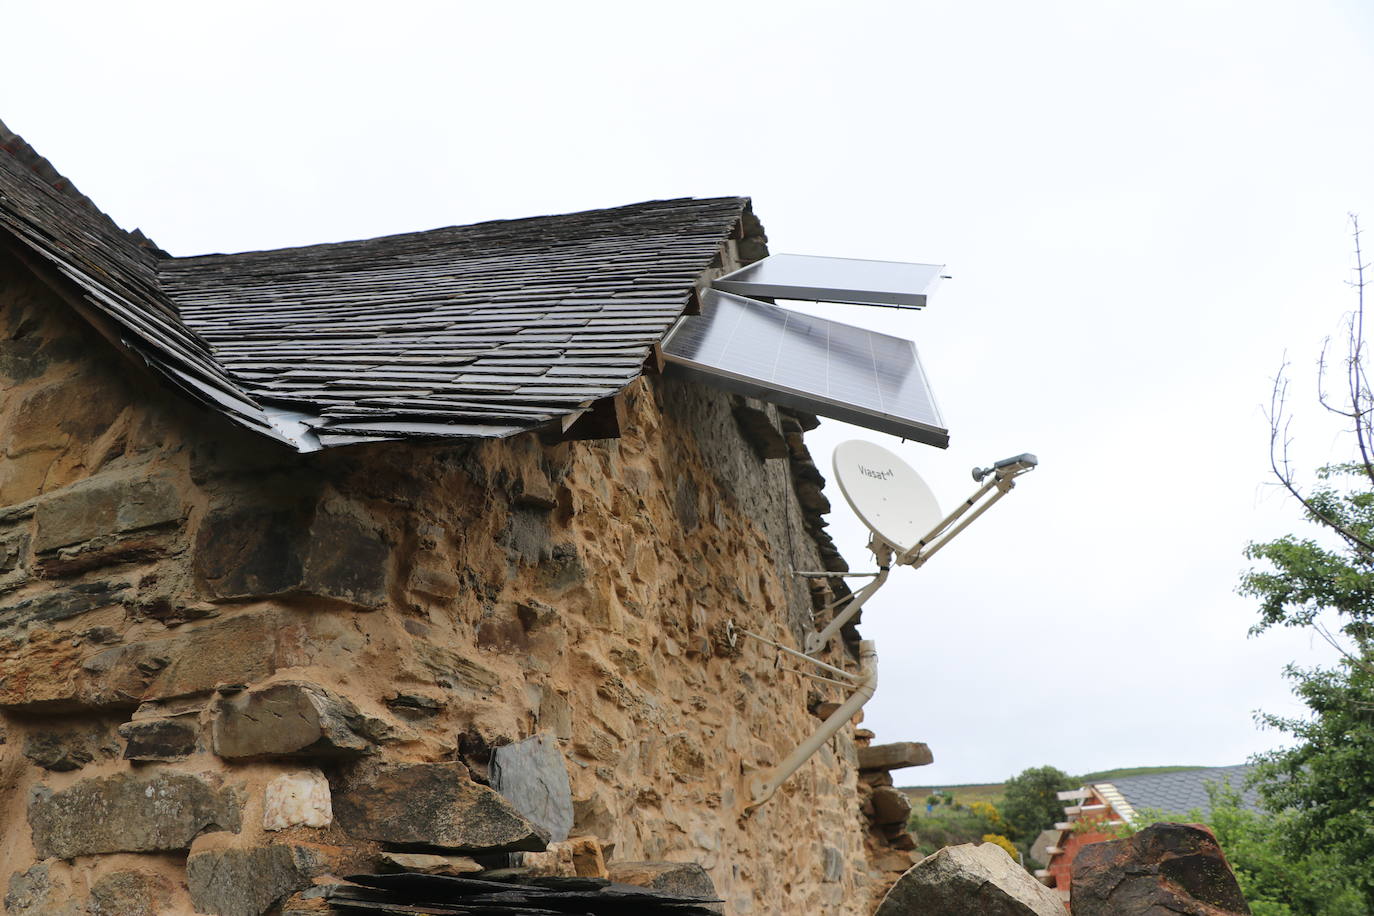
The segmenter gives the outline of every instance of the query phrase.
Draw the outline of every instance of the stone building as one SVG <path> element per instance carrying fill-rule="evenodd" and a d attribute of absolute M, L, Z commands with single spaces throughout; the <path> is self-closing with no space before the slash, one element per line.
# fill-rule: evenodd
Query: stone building
<path fill-rule="evenodd" d="M 728 637 L 728 621 L 797 646 L 840 580 L 798 580 L 788 570 L 844 568 L 823 527 L 823 481 L 802 440 L 816 418 L 664 375 L 654 344 L 715 276 L 765 255 L 765 236 L 746 199 L 681 200 L 272 252 L 171 258 L 140 233 L 121 230 L 17 136 L 0 127 L 0 875 L 8 914 L 327 912 L 313 886 L 376 870 L 494 868 L 521 852 L 527 868 L 565 874 L 669 874 L 669 863 L 699 863 L 729 913 L 865 913 L 908 858 L 900 811 L 875 828 L 869 784 L 891 784 L 880 771 L 860 779 L 858 752 L 867 735 L 847 726 L 758 811 L 742 818 L 750 780 L 797 745 L 836 695 Z M 826 657 L 853 668 L 851 653 L 839 645 Z"/>

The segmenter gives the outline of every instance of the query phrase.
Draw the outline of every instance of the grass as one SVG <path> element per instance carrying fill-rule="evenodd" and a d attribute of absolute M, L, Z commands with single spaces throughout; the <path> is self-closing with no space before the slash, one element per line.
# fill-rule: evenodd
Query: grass
<path fill-rule="evenodd" d="M 913 803 L 923 814 L 925 809 L 925 800 L 933 791 L 946 792 L 954 796 L 955 803 L 966 807 L 975 802 L 986 802 L 996 805 L 1002 801 L 1004 784 L 974 784 L 914 787 L 901 787 L 901 791 L 906 792 L 912 799 Z"/>

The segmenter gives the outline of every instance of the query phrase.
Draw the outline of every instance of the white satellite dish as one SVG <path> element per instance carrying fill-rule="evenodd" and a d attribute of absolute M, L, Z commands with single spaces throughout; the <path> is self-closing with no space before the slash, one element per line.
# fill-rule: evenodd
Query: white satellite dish
<path fill-rule="evenodd" d="M 836 480 L 852 510 L 874 535 L 899 554 L 904 554 L 929 535 L 944 518 L 932 490 L 915 470 L 894 453 L 876 444 L 862 440 L 849 440 L 837 446 L 832 457 Z"/>
<path fill-rule="evenodd" d="M 807 635 L 802 653 L 748 630 L 735 630 L 731 620 L 729 629 L 770 645 L 783 654 L 823 669 L 824 676 L 789 668 L 782 669 L 830 684 L 850 687 L 854 692 L 795 751 L 753 784 L 751 801 L 744 808 L 746 816 L 770 799 L 786 780 L 855 714 L 873 694 L 877 685 L 876 652 L 871 641 L 860 642 L 860 672 L 855 674 L 821 660 L 820 653 L 887 580 L 894 567 L 919 568 L 1015 486 L 1015 478 L 1037 467 L 1038 459 L 1032 454 L 1021 454 L 972 471 L 978 490 L 946 516 L 942 514 L 933 492 L 917 472 L 891 451 L 864 440 L 848 440 L 835 448 L 833 462 L 836 479 L 850 507 L 873 535 L 869 543 L 879 567 L 875 573 L 793 570 L 797 576 L 821 579 L 864 577 L 871 581 L 855 593 L 846 589 L 817 613 L 835 612 L 823 629 Z"/>

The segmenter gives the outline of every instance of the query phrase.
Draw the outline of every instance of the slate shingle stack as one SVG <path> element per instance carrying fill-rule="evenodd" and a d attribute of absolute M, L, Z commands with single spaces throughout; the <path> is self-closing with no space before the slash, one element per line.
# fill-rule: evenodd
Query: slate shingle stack
<path fill-rule="evenodd" d="M 327 886 L 326 895 L 332 909 L 337 912 L 405 913 L 462 916 L 495 916 L 501 914 L 536 916 L 558 916 L 563 913 L 584 916 L 651 916 L 655 914 L 686 916 L 714 916 L 719 899 L 693 897 L 592 878 L 564 878 L 560 877 L 490 880 L 405 873 L 389 875 L 361 875 L 349 877 L 355 884 Z"/>
<path fill-rule="evenodd" d="M 681 199 L 556 216 L 493 222 L 356 241 L 262 252 L 171 258 L 140 235 L 120 229 L 16 135 L 0 126 L 0 236 L 16 254 L 61 276 L 57 281 L 91 319 L 183 390 L 259 432 L 290 440 L 303 450 L 370 439 L 507 436 L 574 415 L 592 402 L 615 394 L 636 378 L 653 347 L 687 306 L 702 275 L 720 256 L 721 245 L 739 224 L 749 202 L 745 198 Z"/>

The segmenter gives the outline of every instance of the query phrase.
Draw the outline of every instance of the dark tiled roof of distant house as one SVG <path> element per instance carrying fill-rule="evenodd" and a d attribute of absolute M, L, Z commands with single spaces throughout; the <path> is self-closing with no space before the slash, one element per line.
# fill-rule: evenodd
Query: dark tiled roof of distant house
<path fill-rule="evenodd" d="M 1209 783 L 1222 784 L 1229 782 L 1231 787 L 1241 793 L 1243 806 L 1258 809 L 1258 793 L 1253 789 L 1244 789 L 1245 781 L 1252 768 L 1247 764 L 1163 773 L 1149 773 L 1112 779 L 1110 784 L 1136 812 L 1148 811 L 1176 815 L 1185 815 L 1195 808 L 1209 812 L 1211 806 L 1207 788 Z"/>
<path fill-rule="evenodd" d="M 140 235 L 120 229 L 18 137 L 0 125 L 0 226 L 17 242 L 16 253 L 58 272 L 84 315 L 183 388 L 254 429 L 301 443 L 300 429 L 324 446 L 377 438 L 505 436 L 569 418 L 599 399 L 614 395 L 637 377 L 654 345 L 688 306 L 704 273 L 719 261 L 722 244 L 739 226 L 749 201 L 742 198 L 660 201 L 574 214 L 485 223 L 366 240 L 242 254 L 170 258 Z"/>

